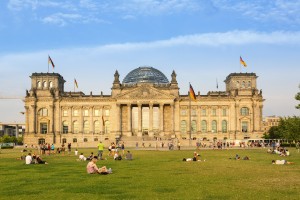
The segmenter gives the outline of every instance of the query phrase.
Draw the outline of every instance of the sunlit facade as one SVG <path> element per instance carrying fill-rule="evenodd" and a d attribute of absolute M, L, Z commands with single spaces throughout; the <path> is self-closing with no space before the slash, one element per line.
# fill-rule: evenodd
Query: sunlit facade
<path fill-rule="evenodd" d="M 152 67 L 140 67 L 133 70 L 126 75 L 121 83 L 119 79 L 119 72 L 115 72 L 110 95 L 95 95 L 91 93 L 86 95 L 82 92 L 64 92 L 64 85 L 65 81 L 61 75 L 56 73 L 32 73 L 31 78 L 31 89 L 26 92 L 25 102 L 26 114 L 26 132 L 24 138 L 24 143 L 36 145 L 43 142 L 56 144 L 69 143 L 74 143 L 78 146 L 94 146 L 100 141 L 108 141 L 123 140 L 127 141 L 152 140 L 160 139 L 165 140 L 171 139 L 186 140 L 192 139 L 197 140 L 229 140 L 251 138 L 260 138 L 263 132 L 262 127 L 262 115 L 263 101 L 262 92 L 257 89 L 256 82 L 257 76 L 253 73 L 233 73 L 227 76 L 225 82 L 227 91 L 211 91 L 206 94 L 196 93 L 196 101 L 191 101 L 187 94 L 180 94 L 175 71 L 171 75 L 171 81 L 160 71 Z"/>

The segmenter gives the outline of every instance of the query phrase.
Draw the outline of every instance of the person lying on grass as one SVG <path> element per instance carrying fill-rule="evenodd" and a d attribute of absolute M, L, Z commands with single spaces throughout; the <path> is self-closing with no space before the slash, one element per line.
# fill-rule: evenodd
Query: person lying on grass
<path fill-rule="evenodd" d="M 287 164 L 294 164 L 294 162 L 290 162 L 285 160 L 272 160 L 272 164 L 282 165 Z"/>
<path fill-rule="evenodd" d="M 92 159 L 87 165 L 86 170 L 87 168 L 87 173 L 90 174 L 102 174 L 104 175 L 112 173 L 112 172 L 111 168 L 107 169 L 106 166 L 104 166 L 100 168 L 97 167 L 96 162 L 98 161 L 98 157 L 96 156 L 95 155 Z"/>

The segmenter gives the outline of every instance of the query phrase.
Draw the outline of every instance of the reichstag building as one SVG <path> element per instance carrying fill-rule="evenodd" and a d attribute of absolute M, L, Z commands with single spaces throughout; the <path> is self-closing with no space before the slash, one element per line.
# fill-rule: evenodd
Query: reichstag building
<path fill-rule="evenodd" d="M 196 100 L 191 100 L 186 90 L 180 94 L 175 71 L 171 73 L 170 80 L 160 71 L 152 67 L 139 67 L 129 72 L 121 82 L 117 70 L 112 78 L 112 84 L 111 95 L 96 95 L 89 93 L 64 91 L 64 77 L 57 73 L 34 73 L 30 76 L 31 80 L 31 89 L 26 92 L 25 102 L 26 114 L 26 132 L 24 136 L 24 143 L 36 145 L 40 143 L 53 143 L 59 146 L 65 143 L 71 143 L 78 147 L 95 147 L 100 140 L 107 143 L 118 140 L 125 141 L 129 146 L 134 145 L 137 141 L 178 140 L 183 144 L 187 141 L 193 140 L 202 141 L 239 140 L 250 138 L 261 138 L 263 133 L 262 122 L 262 115 L 263 101 L 262 92 L 257 89 L 257 77 L 255 73 L 231 73 L 225 78 L 226 91 L 211 91 L 206 94 L 196 93 Z"/>

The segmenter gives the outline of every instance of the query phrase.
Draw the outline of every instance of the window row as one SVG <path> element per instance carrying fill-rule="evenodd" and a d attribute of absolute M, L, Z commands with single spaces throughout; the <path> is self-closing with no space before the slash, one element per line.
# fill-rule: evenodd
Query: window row
<path fill-rule="evenodd" d="M 103 125 L 103 130 L 101 130 L 101 122 L 99 121 L 95 121 L 93 124 L 93 129 L 89 121 L 84 121 L 83 124 L 83 133 L 87 133 L 87 134 L 92 132 L 95 133 L 101 133 L 102 131 L 105 133 L 109 133 L 110 131 L 110 123 L 107 119 L 107 121 L 103 121 L 102 127 Z M 66 121 L 65 120 L 62 124 L 62 133 L 65 134 L 69 133 L 70 132 L 75 133 L 79 133 L 80 131 L 80 123 L 77 121 L 75 121 L 71 124 L 70 124 Z M 40 123 L 40 133 L 45 134 L 48 132 L 48 124 L 46 123 Z"/>
<path fill-rule="evenodd" d="M 41 116 L 48 116 L 48 109 L 46 108 L 42 108 L 38 111 L 38 115 Z M 82 111 L 82 115 L 85 116 L 90 116 L 90 114 L 89 109 L 83 109 Z M 101 113 L 99 109 L 95 109 L 93 113 L 93 116 L 100 116 L 100 112 Z M 74 114 L 71 116 L 79 116 L 79 112 L 80 113 L 78 109 L 74 109 L 72 114 Z M 67 116 L 69 115 L 69 111 L 67 110 L 63 110 L 62 113 L 63 116 Z M 103 114 L 105 116 L 109 116 L 110 112 L 110 110 L 106 109 Z"/>
<path fill-rule="evenodd" d="M 244 88 L 251 88 L 251 81 L 241 81 L 243 82 L 237 81 L 236 84 L 237 88 L 241 88 L 239 87 Z"/>
<path fill-rule="evenodd" d="M 53 87 L 53 82 L 51 81 L 49 81 L 49 83 L 46 81 L 40 82 L 42 81 L 37 81 L 37 87 L 39 88 L 43 88 L 41 87 L 46 88 L 48 88 L 48 84 L 50 89 L 51 88 Z"/>
<path fill-rule="evenodd" d="M 45 139 L 44 138 L 40 138 L 39 140 L 38 138 L 38 144 L 45 144 Z M 65 144 L 67 143 L 67 139 L 66 138 L 62 138 L 62 143 Z M 87 138 L 83 138 L 83 142 L 88 142 L 89 140 L 90 139 L 91 141 L 91 138 Z M 78 141 L 78 139 L 77 138 L 73 138 L 72 141 L 73 143 L 77 143 Z M 97 138 L 93 138 L 93 142 L 94 141 L 96 142 L 100 140 Z"/>
<path fill-rule="evenodd" d="M 201 110 L 201 116 L 207 116 L 209 113 L 208 109 L 204 109 L 206 108 L 202 109 Z M 217 110 L 219 109 L 214 108 L 209 111 L 211 111 L 210 114 L 212 116 L 217 116 L 218 114 Z M 181 111 L 180 112 L 182 116 L 188 115 L 189 110 L 187 109 L 181 109 Z M 228 112 L 227 114 L 227 108 L 226 110 L 225 108 L 221 110 L 222 117 L 223 116 L 227 116 Z M 197 116 L 197 109 L 192 109 L 191 111 L 191 115 L 193 116 Z"/>

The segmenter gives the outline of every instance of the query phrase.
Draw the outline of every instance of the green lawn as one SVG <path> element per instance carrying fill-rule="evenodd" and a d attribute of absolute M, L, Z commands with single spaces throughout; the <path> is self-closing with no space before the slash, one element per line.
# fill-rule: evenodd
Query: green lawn
<path fill-rule="evenodd" d="M 42 156 L 50 165 L 25 165 L 23 161 L 15 159 L 21 155 L 20 149 L 6 150 L 2 149 L 0 156 L 0 199 L 83 199 L 204 199 L 300 199 L 300 154 L 290 148 L 291 157 L 282 157 L 266 153 L 266 149 L 236 150 L 203 150 L 197 151 L 206 162 L 183 162 L 181 158 L 193 156 L 193 150 L 175 151 L 156 151 L 132 150 L 134 161 L 125 160 L 115 161 L 110 157 L 106 160 L 98 161 L 97 166 L 105 165 L 113 169 L 113 174 L 107 175 L 88 175 L 85 169 L 87 162 L 78 162 L 73 154 L 64 156 L 60 155 Z M 271 165 L 271 159 L 285 159 L 296 163 L 293 165 Z M 228 159 L 236 154 L 242 156 L 250 156 L 250 161 Z M 96 149 L 78 149 L 82 152 L 87 156 L 92 150 L 96 154 Z"/>

